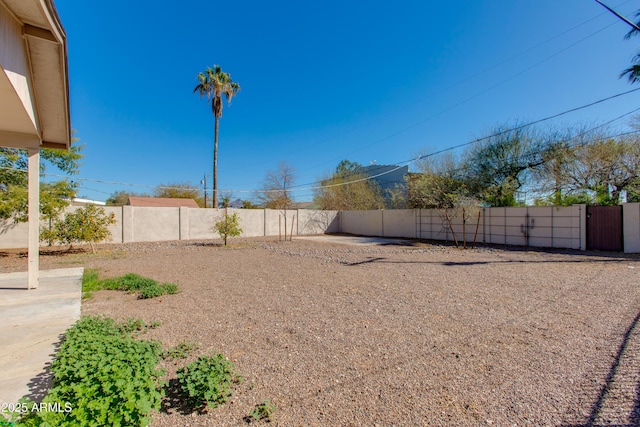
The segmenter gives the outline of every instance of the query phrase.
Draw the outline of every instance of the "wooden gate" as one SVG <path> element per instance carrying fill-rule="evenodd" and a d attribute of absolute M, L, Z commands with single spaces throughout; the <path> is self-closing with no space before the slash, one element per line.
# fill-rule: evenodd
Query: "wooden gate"
<path fill-rule="evenodd" d="M 623 251 L 622 206 L 587 206 L 586 216 L 587 249 L 590 250 L 615 251 Z"/>

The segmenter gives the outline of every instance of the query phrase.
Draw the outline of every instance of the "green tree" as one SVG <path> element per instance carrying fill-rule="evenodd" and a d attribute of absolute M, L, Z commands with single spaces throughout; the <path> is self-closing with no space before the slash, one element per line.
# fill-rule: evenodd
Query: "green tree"
<path fill-rule="evenodd" d="M 26 150 L 0 147 L 0 219 L 10 220 L 15 223 L 28 221 L 28 178 L 27 174 L 28 158 Z M 40 212 L 44 219 L 49 220 L 58 215 L 68 205 L 76 194 L 77 184 L 67 179 L 56 181 L 42 182 L 40 186 Z M 69 150 L 41 149 L 41 157 L 40 172 L 44 173 L 51 168 L 68 175 L 74 175 L 78 173 L 80 164 L 82 145 L 73 145 Z"/>
<path fill-rule="evenodd" d="M 243 200 L 242 203 L 242 208 L 245 209 L 259 209 L 260 207 L 249 200 Z"/>
<path fill-rule="evenodd" d="M 242 230 L 239 224 L 239 218 L 236 212 L 231 215 L 225 213 L 224 217 L 219 221 L 214 224 L 214 230 L 223 238 L 225 247 L 227 245 L 227 241 L 228 237 L 236 237 L 242 235 Z"/>
<path fill-rule="evenodd" d="M 71 250 L 73 243 L 80 242 L 89 242 L 93 253 L 95 253 L 94 243 L 102 241 L 112 236 L 108 226 L 115 224 L 115 217 L 114 213 L 107 214 L 103 208 L 90 204 L 73 212 L 67 213 L 63 219 L 55 219 L 52 229 L 47 229 L 41 230 L 40 239 L 47 241 L 57 241 L 62 244 L 68 244 Z"/>
<path fill-rule="evenodd" d="M 218 190 L 217 171 L 218 149 L 219 119 L 222 115 L 223 105 L 223 96 L 230 104 L 232 99 L 240 89 L 240 85 L 232 80 L 230 74 L 223 72 L 220 66 L 214 64 L 213 68 L 209 67 L 203 72 L 199 73 L 197 77 L 199 83 L 194 89 L 194 93 L 198 92 L 201 97 L 206 96 L 207 100 L 211 103 L 212 113 L 215 119 L 214 136 L 213 177 L 213 208 L 218 208 Z"/>
<path fill-rule="evenodd" d="M 435 156 L 426 154 L 416 165 L 420 173 L 413 173 L 406 176 L 408 191 L 408 207 L 413 209 L 417 208 L 430 209 L 450 209 L 458 205 L 462 199 L 469 197 L 469 192 L 462 174 L 463 169 L 456 157 L 449 152 Z"/>
<path fill-rule="evenodd" d="M 333 210 L 367 210 L 380 209 L 384 207 L 384 199 L 380 187 L 362 171 L 362 167 L 359 163 L 344 160 L 339 163 L 331 177 L 321 180 L 321 185 L 319 189 L 315 190 L 314 202 L 320 209 Z"/>
<path fill-rule="evenodd" d="M 491 132 L 491 136 L 476 144 L 467 151 L 463 166 L 464 180 L 471 191 L 472 195 L 492 206 L 513 206 L 517 205 L 516 193 L 527 181 L 531 177 L 534 170 L 544 164 L 543 151 L 544 140 L 531 128 L 520 127 L 516 126 L 499 126 Z"/>

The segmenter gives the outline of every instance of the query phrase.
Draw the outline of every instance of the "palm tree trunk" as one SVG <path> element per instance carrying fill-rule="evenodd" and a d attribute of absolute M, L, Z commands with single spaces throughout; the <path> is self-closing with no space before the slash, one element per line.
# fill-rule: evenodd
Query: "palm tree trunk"
<path fill-rule="evenodd" d="M 213 168 L 213 208 L 218 208 L 218 196 L 217 192 L 218 188 L 217 183 L 217 168 L 218 146 L 219 117 L 215 116 L 214 143 Z"/>

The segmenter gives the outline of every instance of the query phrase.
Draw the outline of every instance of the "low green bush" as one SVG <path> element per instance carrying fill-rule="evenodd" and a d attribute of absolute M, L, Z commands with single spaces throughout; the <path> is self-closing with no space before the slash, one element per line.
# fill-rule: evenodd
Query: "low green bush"
<path fill-rule="evenodd" d="M 118 277 L 99 280 L 98 271 L 93 269 L 86 269 L 83 278 L 83 286 L 84 298 L 91 298 L 92 292 L 105 289 L 110 290 L 121 290 L 129 292 L 138 293 L 138 298 L 143 299 L 152 298 L 169 294 L 176 294 L 178 291 L 178 285 L 171 283 L 159 283 L 153 279 L 147 278 L 131 273 Z"/>
<path fill-rule="evenodd" d="M 148 426 L 150 411 L 160 409 L 163 393 L 160 378 L 163 372 L 156 368 L 160 358 L 160 343 L 135 339 L 132 333 L 147 328 L 143 321 L 130 320 L 124 323 L 118 323 L 111 319 L 99 317 L 84 317 L 69 329 L 52 365 L 53 386 L 43 400 L 44 404 L 52 405 L 63 402 L 62 410 L 38 412 L 36 417 L 31 414 L 16 424 L 26 426 L 79 426 Z"/>
<path fill-rule="evenodd" d="M 232 362 L 226 359 L 220 354 L 215 355 L 199 357 L 196 361 L 177 371 L 177 377 L 180 382 L 181 390 L 192 406 L 197 408 L 207 406 L 214 408 L 221 405 L 226 402 L 233 393 L 232 384 L 238 382 L 239 378 L 234 373 L 234 366 Z"/>
<path fill-rule="evenodd" d="M 99 278 L 99 271 L 96 269 L 85 269 L 83 275 L 82 280 L 82 284 L 83 298 L 91 298 L 93 292 L 99 290 L 104 289 Z"/>
<path fill-rule="evenodd" d="M 176 284 L 172 283 L 163 283 L 159 286 L 162 288 L 164 294 L 170 295 L 178 293 L 178 287 Z"/>
<path fill-rule="evenodd" d="M 157 282 L 154 280 L 149 278 L 145 278 L 136 274 L 130 273 L 116 279 L 120 284 L 119 289 L 130 292 L 138 291 L 142 291 L 147 288 L 157 286 Z"/>

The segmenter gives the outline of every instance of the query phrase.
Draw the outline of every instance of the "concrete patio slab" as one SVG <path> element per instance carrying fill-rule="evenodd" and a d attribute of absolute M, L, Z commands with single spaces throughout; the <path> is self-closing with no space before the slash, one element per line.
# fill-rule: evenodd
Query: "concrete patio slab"
<path fill-rule="evenodd" d="M 394 238 L 358 236 L 338 235 L 319 235 L 317 236 L 295 236 L 294 239 L 316 241 L 333 243 L 364 246 L 383 245 L 391 245 L 406 244 L 410 243 L 411 240 Z"/>
<path fill-rule="evenodd" d="M 81 294 L 83 268 L 72 268 L 40 271 L 40 283 L 37 289 L 26 290 L 27 272 L 0 274 L 0 309 L 2 325 L 0 329 L 0 341 L 2 348 L 0 355 L 0 403 L 17 403 L 21 397 L 27 396 L 34 400 L 42 399 L 49 386 L 50 378 L 47 371 L 63 332 L 80 318 Z"/>

